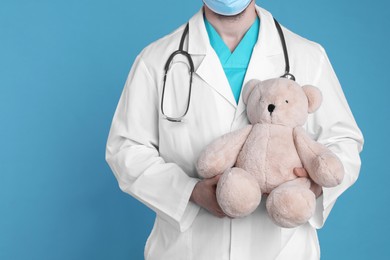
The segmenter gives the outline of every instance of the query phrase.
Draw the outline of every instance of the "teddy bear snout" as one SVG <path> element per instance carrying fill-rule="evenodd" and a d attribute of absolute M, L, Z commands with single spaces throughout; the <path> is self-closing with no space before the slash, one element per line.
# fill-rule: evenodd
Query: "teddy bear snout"
<path fill-rule="evenodd" d="M 273 104 L 269 104 L 268 109 L 268 110 L 271 114 L 274 110 L 275 108 L 275 105 Z"/>

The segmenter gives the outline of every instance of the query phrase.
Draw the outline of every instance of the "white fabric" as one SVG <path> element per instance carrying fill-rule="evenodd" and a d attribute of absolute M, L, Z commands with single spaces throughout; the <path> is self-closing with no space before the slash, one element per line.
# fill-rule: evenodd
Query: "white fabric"
<path fill-rule="evenodd" d="M 160 108 L 164 65 L 170 54 L 178 48 L 184 25 L 174 32 L 145 48 L 135 61 L 126 83 L 113 119 L 107 145 L 106 158 L 114 173 L 121 189 L 139 200 L 156 212 L 157 216 L 153 229 L 145 248 L 145 259 L 182 260 L 188 259 L 199 260 L 219 259 L 223 260 L 284 259 L 306 260 L 319 259 L 320 253 L 316 230 L 323 225 L 338 196 L 356 181 L 360 167 L 359 153 L 362 148 L 363 138 L 345 99 L 344 95 L 323 48 L 319 45 L 302 38 L 283 28 L 290 57 L 291 70 L 300 85 L 311 84 L 321 88 L 324 100 L 322 106 L 316 113 L 310 116 L 305 127 L 310 134 L 337 154 L 345 166 L 346 175 L 342 184 L 335 188 L 326 189 L 319 199 L 315 215 L 309 223 L 293 229 L 284 229 L 274 225 L 267 216 L 263 202 L 253 214 L 243 219 L 217 218 L 188 200 L 197 180 L 195 164 L 201 150 L 215 138 L 248 124 L 242 99 L 237 106 L 228 82 L 218 58 L 210 45 L 204 24 L 201 10 L 190 20 L 189 33 L 185 46 L 193 59 L 195 67 L 190 108 L 184 123 L 175 123 L 163 119 Z M 256 6 L 261 22 L 259 38 L 254 49 L 244 82 L 254 78 L 263 79 L 278 77 L 284 73 L 284 59 L 279 36 L 270 13 Z M 172 72 L 170 86 L 164 104 L 165 111 L 171 115 L 183 110 L 187 96 L 188 76 L 181 69 L 181 59 L 175 59 L 172 67 L 181 73 Z"/>

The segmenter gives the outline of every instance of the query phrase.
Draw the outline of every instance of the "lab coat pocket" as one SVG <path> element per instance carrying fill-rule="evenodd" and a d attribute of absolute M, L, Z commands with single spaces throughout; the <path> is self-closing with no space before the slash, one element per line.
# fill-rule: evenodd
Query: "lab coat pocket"
<path fill-rule="evenodd" d="M 157 216 L 152 232 L 147 241 L 145 249 L 145 260 L 190 260 L 192 255 L 191 244 L 192 244 L 191 237 L 191 228 L 184 232 L 181 232 L 170 224 L 161 218 Z"/>
<path fill-rule="evenodd" d="M 188 129 L 191 128 L 188 122 L 172 122 L 165 119 L 161 119 L 160 126 L 159 148 L 160 156 L 167 162 L 175 163 L 179 165 L 188 175 L 192 177 L 196 177 L 195 173 L 194 163 L 196 160 L 196 155 L 200 148 L 197 148 L 197 142 L 196 137 L 192 136 L 195 134 Z"/>
<path fill-rule="evenodd" d="M 306 224 L 299 226 L 300 227 L 290 229 L 286 228 L 281 228 L 282 242 L 281 249 L 280 253 L 276 259 L 279 260 L 291 259 L 302 260 L 319 260 L 320 256 L 318 241 L 316 231 L 310 224 L 306 223 Z"/>

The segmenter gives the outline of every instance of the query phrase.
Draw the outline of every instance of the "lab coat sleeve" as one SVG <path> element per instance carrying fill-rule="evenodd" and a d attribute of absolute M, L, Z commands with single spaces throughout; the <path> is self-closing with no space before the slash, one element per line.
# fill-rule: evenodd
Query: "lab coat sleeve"
<path fill-rule="evenodd" d="M 345 176 L 341 184 L 332 188 L 323 188 L 323 193 L 317 200 L 317 205 L 314 216 L 310 219 L 309 223 L 317 229 L 322 227 L 338 197 L 356 181 L 358 177 L 361 163 L 359 154 L 363 146 L 363 136 L 357 125 L 349 107 L 341 87 L 327 56 L 323 48 L 320 47 L 322 55 L 320 60 L 319 69 L 313 84 L 321 89 L 323 97 L 323 102 L 319 110 L 310 116 L 308 121 L 307 128 L 308 132 L 319 142 L 325 145 L 340 158 L 343 164 L 345 172 Z"/>
<path fill-rule="evenodd" d="M 159 102 L 156 84 L 140 56 L 136 60 L 129 74 L 113 118 L 106 149 L 106 159 L 114 174 L 122 191 L 131 195 L 155 211 L 157 215 L 171 224 L 181 231 L 185 231 L 192 223 L 199 210 L 199 206 L 189 201 L 192 191 L 198 180 L 190 177 L 176 164 L 166 162 L 160 157 L 158 149 L 159 139 L 159 128 L 158 124 L 159 116 L 158 106 Z"/>

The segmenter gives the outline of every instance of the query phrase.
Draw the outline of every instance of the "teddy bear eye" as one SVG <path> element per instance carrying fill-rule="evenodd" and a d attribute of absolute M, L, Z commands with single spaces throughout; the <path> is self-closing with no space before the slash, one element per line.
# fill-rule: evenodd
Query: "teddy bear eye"
<path fill-rule="evenodd" d="M 286 103 L 289 103 L 288 100 L 285 100 Z"/>

